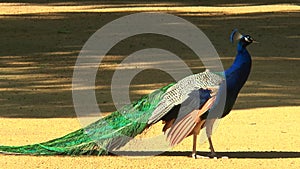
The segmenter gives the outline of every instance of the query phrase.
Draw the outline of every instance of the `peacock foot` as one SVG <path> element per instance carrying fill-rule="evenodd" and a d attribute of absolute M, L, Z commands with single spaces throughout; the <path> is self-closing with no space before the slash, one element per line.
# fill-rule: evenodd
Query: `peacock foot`
<path fill-rule="evenodd" d="M 228 157 L 226 156 L 222 156 L 218 155 L 215 153 L 209 153 L 209 154 L 205 156 L 201 155 L 198 155 L 193 153 L 191 157 L 194 159 L 228 159 Z"/>

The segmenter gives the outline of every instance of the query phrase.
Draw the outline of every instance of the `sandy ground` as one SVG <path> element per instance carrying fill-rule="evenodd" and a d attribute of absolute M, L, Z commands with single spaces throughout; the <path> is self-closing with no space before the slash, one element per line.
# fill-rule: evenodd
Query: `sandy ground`
<path fill-rule="evenodd" d="M 228 156 L 230 159 L 199 159 L 195 160 L 189 157 L 191 149 L 192 141 L 191 136 L 168 152 L 154 157 L 152 156 L 148 157 L 132 156 L 128 157 L 104 156 L 100 157 L 94 156 L 82 156 L 78 157 L 58 156 L 25 156 L 1 155 L 1 165 L 10 168 L 28 167 L 33 168 L 100 168 L 122 168 L 126 167 L 131 168 L 168 168 L 170 165 L 173 168 L 248 168 L 298 168 L 300 164 L 300 155 L 299 151 L 300 139 L 300 135 L 297 127 L 300 121 L 300 114 L 294 112 L 299 112 L 300 107 L 283 107 L 279 108 L 262 108 L 242 110 L 235 110 L 220 123 L 213 136 L 215 147 L 219 154 L 224 156 Z M 80 123 L 75 119 L 63 118 L 41 119 L 10 119 L 2 118 L 0 135 L 6 137 L 1 137 L 0 142 L 9 145 L 19 145 L 32 143 L 36 143 L 61 136 L 80 127 Z M 156 125 L 142 137 L 148 137 L 155 136 L 160 133 L 161 125 Z M 198 144 L 199 154 L 204 155 L 208 152 L 208 143 Z"/>
<path fill-rule="evenodd" d="M 211 40 L 218 52 L 225 67 L 230 65 L 235 54 L 234 46 L 228 42 L 228 36 L 233 28 L 238 28 L 243 32 L 250 34 L 261 43 L 249 46 L 249 50 L 253 57 L 253 69 L 248 82 L 241 92 L 240 96 L 231 114 L 222 120 L 213 137 L 216 150 L 221 154 L 229 157 L 229 159 L 193 159 L 189 158 L 192 140 L 188 138 L 168 152 L 154 157 L 125 157 L 107 156 L 103 157 L 87 156 L 74 157 L 60 156 L 53 156 L 49 157 L 0 155 L 0 168 L 125 168 L 246 168 L 300 168 L 300 141 L 299 126 L 300 122 L 299 71 L 299 50 L 296 46 L 300 43 L 299 30 L 299 4 L 290 2 L 284 4 L 274 1 L 270 4 L 259 1 L 246 4 L 226 3 L 228 4 L 167 3 L 156 2 L 145 4 L 141 3 L 104 2 L 100 3 L 58 2 L 48 4 L 44 3 L 0 3 L 0 10 L 0 58 L 0 79 L 1 102 L 0 109 L 0 145 L 21 145 L 41 142 L 64 135 L 81 127 L 73 108 L 71 86 L 72 74 L 77 55 L 87 39 L 98 29 L 110 21 L 131 13 L 143 11 L 161 11 L 178 15 L 198 26 Z M 158 47 L 172 51 L 181 57 L 191 68 L 194 73 L 204 70 L 200 62 L 195 60 L 194 54 L 178 42 L 170 43 L 168 38 L 151 35 L 142 36 L 132 37 L 114 47 L 100 66 L 96 83 L 99 87 L 96 91 L 97 100 L 102 111 L 108 113 L 115 110 L 110 93 L 110 82 L 115 66 L 129 54 L 140 49 L 151 47 Z M 172 81 L 169 76 L 161 72 L 150 70 L 138 75 L 131 83 L 130 94 L 132 100 L 136 100 L 143 95 Z M 160 133 L 161 124 L 154 126 L 147 134 L 140 137 L 151 137 Z M 205 143 L 198 146 L 199 154 L 205 154 L 209 146 Z"/>

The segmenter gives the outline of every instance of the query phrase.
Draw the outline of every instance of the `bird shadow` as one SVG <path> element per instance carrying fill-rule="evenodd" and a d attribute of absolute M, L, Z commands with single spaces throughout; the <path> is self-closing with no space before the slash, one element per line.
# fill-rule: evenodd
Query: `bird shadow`
<path fill-rule="evenodd" d="M 263 159 L 284 158 L 300 158 L 300 152 L 284 151 L 238 151 L 236 152 L 217 152 L 217 156 L 219 157 L 238 158 L 252 158 Z M 116 154 L 114 155 L 134 156 L 184 156 L 191 156 L 191 152 L 189 151 L 169 151 L 165 152 L 155 151 L 143 151 L 145 152 L 139 151 L 141 152 L 133 151 L 119 151 L 114 153 Z M 208 156 L 209 152 L 197 152 L 198 155 L 203 156 Z"/>

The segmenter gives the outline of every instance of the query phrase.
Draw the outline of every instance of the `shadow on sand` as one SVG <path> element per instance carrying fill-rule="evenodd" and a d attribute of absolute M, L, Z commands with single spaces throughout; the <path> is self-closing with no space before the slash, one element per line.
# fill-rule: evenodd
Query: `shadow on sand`
<path fill-rule="evenodd" d="M 217 152 L 217 156 L 219 157 L 223 157 L 225 156 L 229 158 L 251 158 L 264 159 L 283 158 L 300 158 L 300 152 L 282 151 L 238 151 L 236 152 Z M 156 156 L 191 156 L 191 152 L 189 151 L 172 151 L 164 152 L 154 151 L 144 152 L 140 152 L 130 151 L 132 152 L 126 151 L 118 151 L 118 154 L 122 154 L 126 156 L 151 156 L 154 154 L 159 154 Z M 207 156 L 209 152 L 205 152 L 201 151 L 202 152 L 197 152 L 197 154 L 203 156 Z"/>

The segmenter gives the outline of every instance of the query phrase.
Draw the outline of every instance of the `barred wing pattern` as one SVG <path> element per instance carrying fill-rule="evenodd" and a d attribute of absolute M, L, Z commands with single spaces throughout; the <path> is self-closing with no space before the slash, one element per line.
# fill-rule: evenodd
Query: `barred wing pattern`
<path fill-rule="evenodd" d="M 162 100 L 161 100 L 149 119 L 147 124 L 152 124 L 157 122 L 158 121 L 165 115 L 176 105 L 180 104 L 186 100 L 189 96 L 190 93 L 195 90 L 204 89 L 211 89 L 218 88 L 224 79 L 225 78 L 220 75 L 212 72 L 207 71 L 200 73 L 192 75 L 191 75 L 177 82 L 176 84 L 169 88 L 163 96 Z"/>

